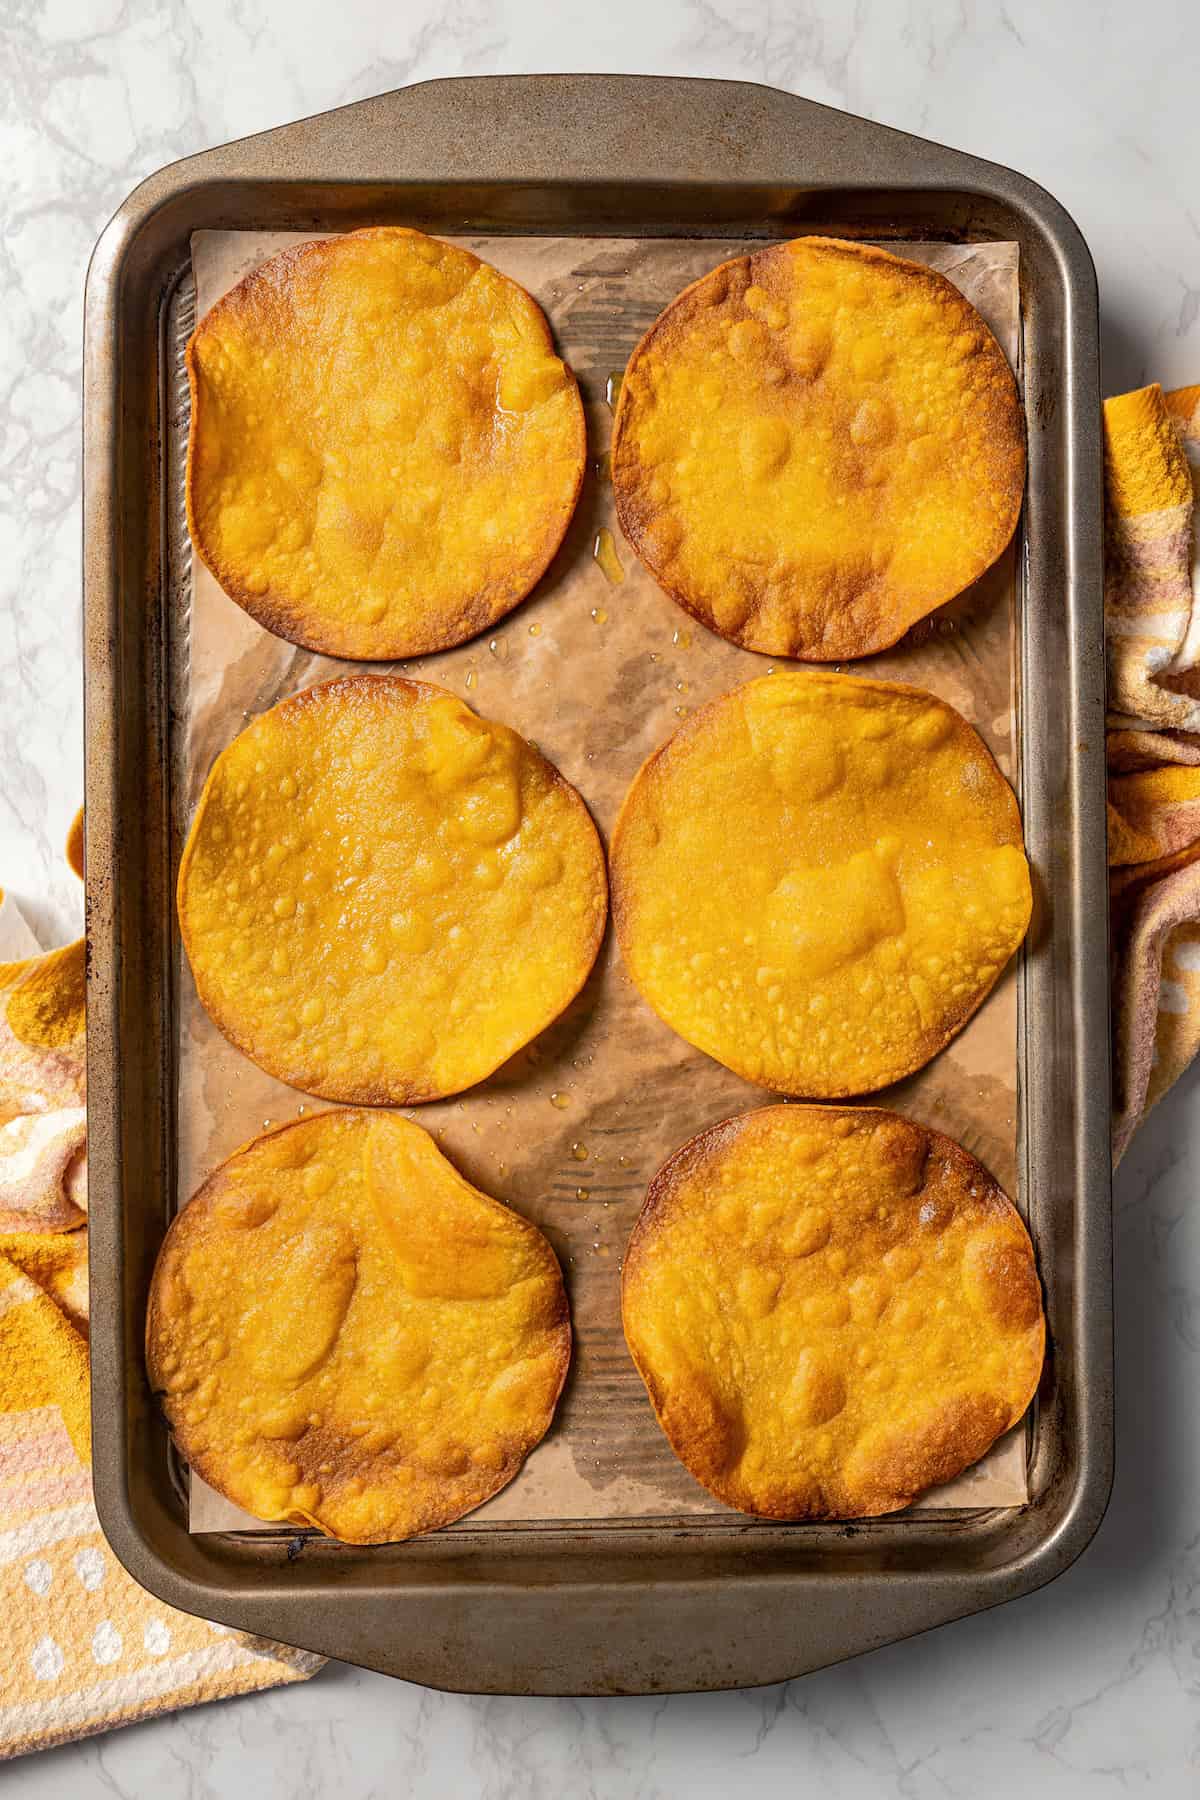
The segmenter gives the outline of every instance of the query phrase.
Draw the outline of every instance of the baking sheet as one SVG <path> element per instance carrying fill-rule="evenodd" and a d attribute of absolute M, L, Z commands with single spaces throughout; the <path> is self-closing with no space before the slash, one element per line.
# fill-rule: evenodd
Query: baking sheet
<path fill-rule="evenodd" d="M 681 1517 L 719 1527 L 746 1523 L 703 1492 L 668 1450 L 625 1349 L 619 1313 L 620 1258 L 650 1177 L 673 1148 L 710 1123 L 771 1098 L 690 1048 L 653 1015 L 626 979 L 610 932 L 588 985 L 564 1017 L 484 1084 L 457 1098 L 410 1110 L 472 1181 L 532 1217 L 555 1245 L 571 1292 L 575 1364 L 551 1432 L 510 1487 L 450 1530 Z M 781 663 L 733 647 L 689 619 L 655 585 L 620 538 L 605 468 L 613 392 L 635 341 L 681 287 L 747 245 L 743 240 L 494 238 L 456 239 L 522 283 L 541 303 L 585 396 L 591 457 L 587 482 L 565 544 L 536 593 L 487 636 L 448 652 L 386 667 L 439 682 L 531 738 L 582 792 L 606 838 L 634 771 L 691 708 Z M 299 688 L 363 666 L 315 656 L 269 636 L 235 605 L 192 558 L 186 692 L 178 695 L 188 819 L 212 760 L 250 718 Z M 979 584 L 888 652 L 854 668 L 932 688 L 973 722 L 1012 776 L 1016 557 L 1011 550 Z M 974 1021 L 928 1068 L 874 1098 L 960 1140 L 1017 1199 L 1017 985 L 1011 968 Z M 271 1079 L 229 1046 L 203 1012 L 181 954 L 178 1063 L 179 1205 L 222 1158 L 262 1128 L 323 1106 Z M 981 312 L 1016 367 L 1020 351 L 1016 244 L 888 246 L 943 271 Z M 1027 1498 L 1025 1428 L 1019 1425 L 958 1480 L 923 1498 L 922 1509 L 1019 1505 Z M 198 232 L 192 239 L 197 317 L 261 260 L 304 234 Z M 274 1531 L 191 1478 L 190 1529 Z M 613 583 L 595 552 L 601 532 L 610 533 L 624 577 Z"/>

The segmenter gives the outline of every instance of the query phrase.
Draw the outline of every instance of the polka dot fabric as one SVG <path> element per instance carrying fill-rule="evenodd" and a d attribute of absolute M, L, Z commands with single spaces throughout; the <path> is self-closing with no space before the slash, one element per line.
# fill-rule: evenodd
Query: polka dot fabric
<path fill-rule="evenodd" d="M 0 1760 L 182 1706 L 301 1679 L 319 1667 L 321 1659 L 240 1634 L 174 1611 L 140 1589 L 120 1566 L 102 1537 L 92 1501 L 88 1468 L 79 1460 L 57 1405 L 0 1413 L 0 1613 L 6 1624 L 0 1640 Z"/>

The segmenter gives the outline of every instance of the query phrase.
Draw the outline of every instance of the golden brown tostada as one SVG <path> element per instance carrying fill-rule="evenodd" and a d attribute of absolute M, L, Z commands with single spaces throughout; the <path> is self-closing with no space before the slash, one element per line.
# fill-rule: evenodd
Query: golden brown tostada
<path fill-rule="evenodd" d="M 557 1017 L 584 984 L 603 936 L 607 899 L 604 857 L 594 825 L 578 793 L 532 745 L 505 726 L 480 717 L 455 696 L 430 684 L 362 674 L 305 690 L 257 717 L 218 758 L 205 785 L 182 858 L 177 888 L 180 928 L 201 1001 L 225 1035 L 264 1070 L 293 1085 L 328 1098 L 367 1104 L 413 1104 L 456 1092 L 483 1079 Z"/>
<path fill-rule="evenodd" d="M 1017 1211 L 978 1162 L 950 1139 L 884 1110 L 788 1106 L 766 1107 L 712 1126 L 678 1150 L 653 1180 L 625 1256 L 622 1288 L 625 1335 L 664 1433 L 691 1474 L 726 1505 L 775 1518 L 853 1517 L 891 1512 L 974 1463 L 1025 1411 L 1035 1392 L 1044 1356 L 1044 1321 L 1032 1247 Z"/>
<path fill-rule="evenodd" d="M 207 1483 L 259 1518 L 310 1524 L 351 1543 L 381 1543 L 436 1529 L 477 1506 L 511 1480 L 550 1424 L 570 1359 L 571 1332 L 562 1275 L 550 1244 L 532 1224 L 464 1181 L 420 1127 L 394 1115 L 336 1111 L 295 1122 L 253 1139 L 218 1168 L 174 1221 L 162 1245 L 151 1285 L 146 1332 L 148 1370 L 182 1454 Z"/>
<path fill-rule="evenodd" d="M 381 226 L 280 251 L 215 304 L 201 321 L 187 349 L 192 413 L 188 463 L 188 518 L 194 546 L 226 592 L 268 630 L 317 652 L 357 659 L 384 659 L 440 650 L 477 634 L 516 606 L 538 581 L 562 540 L 578 497 L 586 461 L 585 420 L 574 376 L 556 354 L 543 313 L 523 288 L 469 252 L 405 228 Z"/>
<path fill-rule="evenodd" d="M 920 688 L 798 670 L 752 681 L 700 709 L 645 763 L 629 789 L 613 832 L 610 854 L 614 922 L 626 967 L 645 999 L 677 1033 L 747 1079 L 799 1097 L 833 1098 L 875 1091 L 925 1064 L 974 1014 L 1025 935 L 1032 902 L 1016 799 L 979 735 L 953 708 Z"/>
<path fill-rule="evenodd" d="M 861 243 L 813 237 L 777 244 L 724 263 L 683 291 L 642 338 L 625 371 L 614 428 L 611 470 L 620 524 L 639 556 L 669 595 L 709 627 L 750 650 L 823 662 L 860 657 L 893 645 L 911 625 L 975 581 L 1006 548 L 1019 516 L 1025 469 L 1024 430 L 1016 386 L 1003 352 L 979 315 L 943 275 Z"/>

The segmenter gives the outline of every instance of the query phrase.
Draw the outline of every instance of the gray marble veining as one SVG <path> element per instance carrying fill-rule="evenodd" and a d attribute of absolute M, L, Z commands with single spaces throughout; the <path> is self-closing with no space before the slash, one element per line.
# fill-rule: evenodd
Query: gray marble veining
<path fill-rule="evenodd" d="M 1017 166 L 1044 183 L 1073 212 L 1094 250 L 1101 278 L 1106 389 L 1200 381 L 1200 120 L 1194 92 L 1200 33 L 1193 9 L 1164 0 L 1126 7 L 1095 0 L 907 0 L 869 7 L 864 0 L 559 0 L 416 0 L 386 9 L 369 0 L 207 0 L 5 0 L 0 7 L 0 168 L 5 186 L 0 251 L 0 873 L 47 944 L 77 929 L 81 907 L 59 849 L 80 796 L 79 407 L 81 290 L 90 246 L 110 213 L 139 178 L 179 155 L 406 82 L 438 74 L 571 68 L 727 75 L 767 81 Z M 728 1795 L 985 1800 L 1014 1792 L 1072 1800 L 1133 1792 L 1180 1800 L 1200 1787 L 1200 1070 L 1184 1080 L 1132 1146 L 1117 1187 L 1119 1473 L 1111 1511 L 1092 1550 L 1053 1587 L 1006 1608 L 778 1689 L 619 1703 L 448 1697 L 339 1667 L 305 1686 L 167 1718 L 7 1767 L 3 1781 L 23 1798 L 172 1796 L 475 1795 L 491 1800 L 661 1800 Z"/>

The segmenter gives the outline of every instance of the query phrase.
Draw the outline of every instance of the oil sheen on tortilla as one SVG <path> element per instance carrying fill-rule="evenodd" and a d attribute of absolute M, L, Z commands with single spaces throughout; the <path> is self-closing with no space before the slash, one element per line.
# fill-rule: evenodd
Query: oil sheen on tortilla
<path fill-rule="evenodd" d="M 211 1486 L 259 1518 L 313 1525 L 353 1544 L 392 1541 L 434 1529 L 468 1512 L 510 1481 L 550 1424 L 570 1359 L 571 1332 L 561 1272 L 551 1247 L 534 1225 L 464 1181 L 421 1128 L 393 1114 L 335 1110 L 291 1123 L 251 1141 L 217 1169 L 168 1230 L 152 1279 L 147 1324 L 148 1371 L 184 1457 Z"/>
<path fill-rule="evenodd" d="M 911 625 L 973 583 L 1002 553 L 1017 523 L 1024 483 L 1026 440 L 1016 386 L 1004 354 L 979 315 L 943 275 L 878 249 L 837 239 L 805 238 L 771 246 L 722 264 L 679 294 L 642 339 L 625 372 L 614 428 L 612 478 L 622 529 L 661 587 L 706 625 L 749 650 L 820 662 L 863 657 L 894 644 Z"/>
<path fill-rule="evenodd" d="M 542 310 L 521 287 L 469 252 L 408 229 L 381 226 L 280 251 L 216 303 L 201 321 L 188 348 L 191 406 L 187 508 L 193 543 L 227 594 L 271 632 L 314 651 L 354 659 L 391 659 L 444 649 L 487 628 L 527 596 L 553 557 L 573 513 L 586 463 L 585 421 L 574 375 L 556 354 Z"/>
<path fill-rule="evenodd" d="M 921 688 L 798 670 L 757 679 L 701 708 L 643 765 L 623 803 L 610 846 L 614 920 L 625 965 L 642 995 L 679 1035 L 752 1082 L 804 1098 L 833 1098 L 873 1092 L 922 1066 L 972 1017 L 1025 935 L 1031 908 L 1030 879 L 1015 796 L 977 732 L 953 708 Z"/>
<path fill-rule="evenodd" d="M 179 923 L 200 999 L 225 1036 L 268 1073 L 316 1095 L 359 1104 L 412 1104 L 457 1092 L 482 1080 L 559 1015 L 584 984 L 603 935 L 607 902 L 604 857 L 595 828 L 577 791 L 517 732 L 480 716 L 444 689 L 399 678 L 359 675 L 308 688 L 257 717 L 219 756 L 206 782 L 182 858 L 178 886 Z"/>
<path fill-rule="evenodd" d="M 950 1139 L 885 1110 L 773 1105 L 715 1125 L 678 1150 L 653 1181 L 626 1253 L 622 1286 L 625 1336 L 664 1432 L 679 1459 L 706 1488 L 731 1508 L 782 1519 L 865 1516 L 892 1512 L 971 1465 L 1024 1413 L 1036 1389 L 1044 1354 L 1044 1314 L 1029 1236 L 1016 1210 L 979 1163 Z"/>

